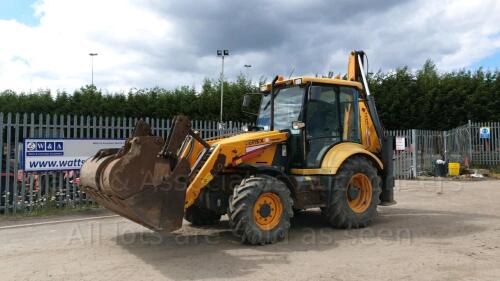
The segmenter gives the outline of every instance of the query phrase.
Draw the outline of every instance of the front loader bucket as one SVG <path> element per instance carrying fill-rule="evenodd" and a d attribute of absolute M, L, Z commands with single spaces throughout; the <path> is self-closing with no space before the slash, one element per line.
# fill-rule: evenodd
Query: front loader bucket
<path fill-rule="evenodd" d="M 190 169 L 190 165 L 186 159 L 177 159 L 176 155 L 190 128 L 190 121 L 185 117 L 180 116 L 174 119 L 174 126 L 166 142 L 160 137 L 151 135 L 149 125 L 142 121 L 138 122 L 133 137 L 127 139 L 124 146 L 120 149 L 108 149 L 102 150 L 85 162 L 81 169 L 80 176 L 80 185 L 83 191 L 90 195 L 96 202 L 120 215 L 151 229 L 160 232 L 171 232 L 181 227 L 184 214 L 184 203 Z"/>

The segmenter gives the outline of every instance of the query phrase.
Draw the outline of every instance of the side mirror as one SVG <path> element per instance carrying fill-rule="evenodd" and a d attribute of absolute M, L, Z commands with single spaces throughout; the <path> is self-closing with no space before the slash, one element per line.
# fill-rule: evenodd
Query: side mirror
<path fill-rule="evenodd" d="M 293 121 L 292 124 L 292 129 L 296 130 L 303 129 L 305 127 L 305 123 L 301 121 Z"/>
<path fill-rule="evenodd" d="M 244 94 L 242 105 L 242 107 L 247 108 L 250 106 L 251 100 L 251 96 L 247 94 L 245 96 Z"/>

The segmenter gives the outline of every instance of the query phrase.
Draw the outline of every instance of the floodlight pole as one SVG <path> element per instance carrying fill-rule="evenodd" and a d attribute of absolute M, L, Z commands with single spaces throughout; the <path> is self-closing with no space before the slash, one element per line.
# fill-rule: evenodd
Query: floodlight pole
<path fill-rule="evenodd" d="M 244 67 L 245 67 L 247 71 L 246 70 L 247 78 L 247 79 L 250 84 L 250 68 L 253 66 L 249 64 L 245 64 Z"/>
<path fill-rule="evenodd" d="M 222 65 L 220 77 L 220 88 L 221 93 L 220 100 L 220 118 L 219 129 L 223 130 L 223 98 L 224 78 L 224 58 L 229 55 L 229 51 L 227 50 L 217 50 L 217 56 L 221 57 L 222 61 Z"/>
<path fill-rule="evenodd" d="M 93 78 L 93 60 L 94 56 L 96 56 L 99 54 L 95 53 L 89 53 L 89 56 L 91 56 L 91 83 L 92 87 L 94 85 Z"/>
<path fill-rule="evenodd" d="M 224 55 L 222 55 L 222 64 L 221 73 L 220 84 L 221 82 L 220 88 L 221 92 L 220 101 L 220 122 L 222 125 L 223 119 L 223 100 L 224 94 L 223 96 L 224 80 Z"/>

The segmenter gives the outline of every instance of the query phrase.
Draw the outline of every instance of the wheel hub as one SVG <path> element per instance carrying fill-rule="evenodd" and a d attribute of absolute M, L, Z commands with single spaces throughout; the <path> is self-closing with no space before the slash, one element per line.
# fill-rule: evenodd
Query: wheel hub
<path fill-rule="evenodd" d="M 276 194 L 271 192 L 267 192 L 261 194 L 257 199 L 254 204 L 253 213 L 254 222 L 260 229 L 265 230 L 270 230 L 277 226 L 281 219 L 283 212 L 283 208 L 282 203 L 280 197 Z"/>
<path fill-rule="evenodd" d="M 356 186 L 349 186 L 347 192 L 349 200 L 353 200 L 357 198 L 359 196 L 360 192 L 360 188 Z"/>
<path fill-rule="evenodd" d="M 361 173 L 357 173 L 351 177 L 346 190 L 346 195 L 349 206 L 353 212 L 358 213 L 362 213 L 366 211 L 370 207 L 372 199 L 372 185 L 370 180 L 365 174 Z"/>
<path fill-rule="evenodd" d="M 270 216 L 272 211 L 271 208 L 271 207 L 268 203 L 264 203 L 264 204 L 260 206 L 259 213 L 263 218 L 266 218 Z"/>

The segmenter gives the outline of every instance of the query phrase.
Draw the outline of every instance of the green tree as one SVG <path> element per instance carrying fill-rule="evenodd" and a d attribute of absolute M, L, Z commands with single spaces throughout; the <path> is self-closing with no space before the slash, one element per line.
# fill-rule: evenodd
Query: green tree
<path fill-rule="evenodd" d="M 402 67 L 387 73 L 380 71 L 369 77 L 370 88 L 375 98 L 381 119 L 387 129 L 399 129 L 422 128 L 429 129 L 449 129 L 465 123 L 469 120 L 478 121 L 500 121 L 500 89 L 499 72 L 480 69 L 474 72 L 463 70 L 445 73 L 439 73 L 433 61 L 427 60 L 420 69 L 414 72 L 407 67 Z M 16 112 L 23 113 L 71 115 L 170 118 L 178 114 L 184 114 L 199 120 L 218 120 L 220 108 L 220 80 L 205 79 L 198 93 L 194 87 L 184 86 L 169 90 L 157 87 L 131 90 L 126 93 L 114 93 L 104 94 L 93 85 L 85 85 L 71 94 L 64 91 L 53 94 L 46 90 L 39 90 L 32 93 L 17 93 L 11 90 L 0 91 L 0 112 Z M 242 112 L 241 106 L 244 94 L 258 92 L 258 88 L 249 81 L 243 75 L 239 75 L 235 81 L 224 81 L 224 120 L 253 121 L 256 117 Z M 256 112 L 258 104 L 255 99 L 252 111 Z M 263 84 L 265 79 L 259 78 Z"/>

